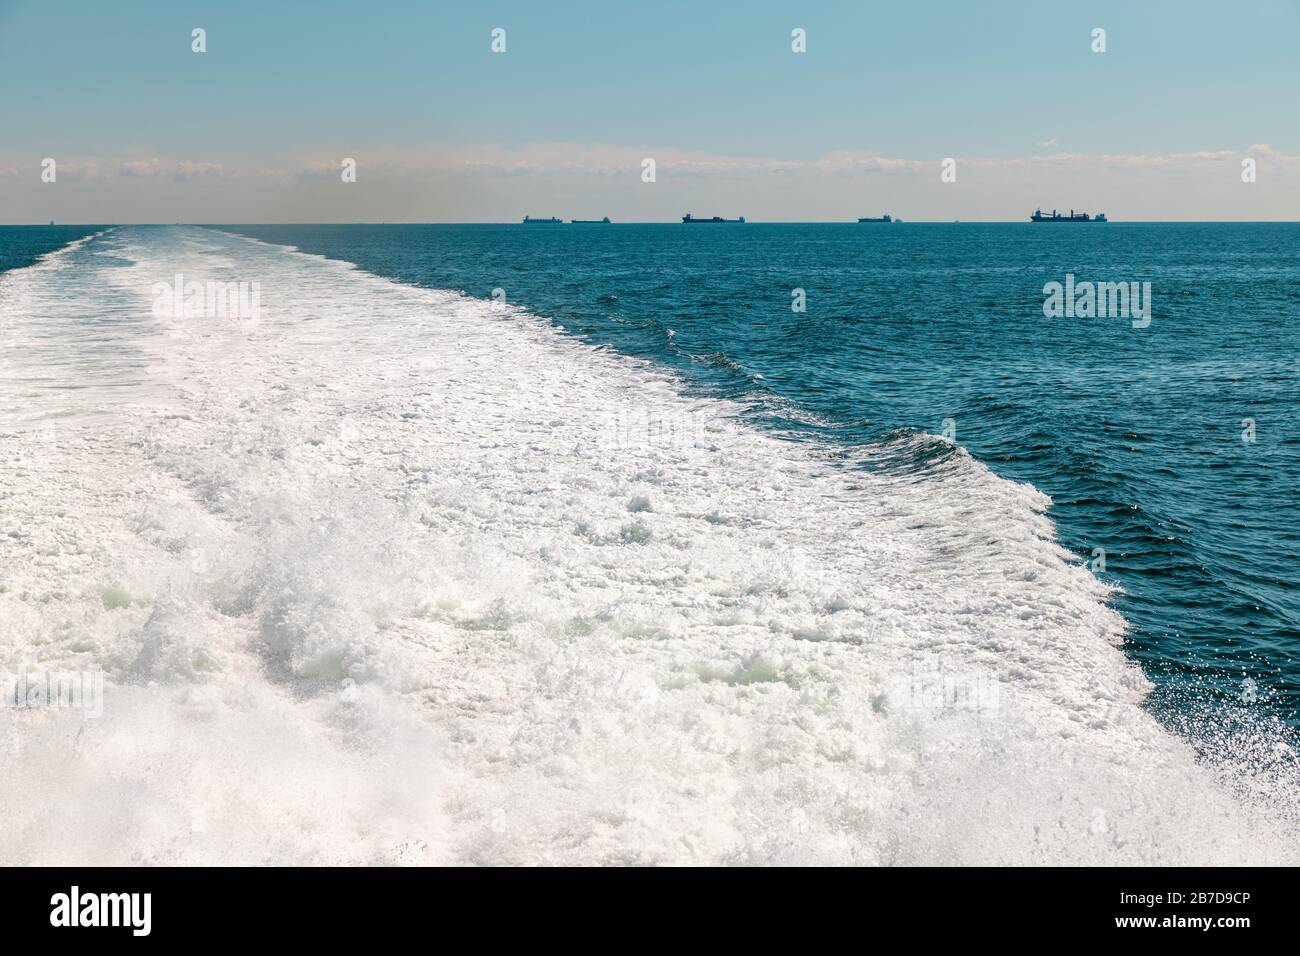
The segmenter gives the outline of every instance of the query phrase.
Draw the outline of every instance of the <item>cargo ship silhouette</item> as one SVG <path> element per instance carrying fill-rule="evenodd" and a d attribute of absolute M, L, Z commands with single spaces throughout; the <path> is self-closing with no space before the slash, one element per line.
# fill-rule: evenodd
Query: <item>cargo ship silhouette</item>
<path fill-rule="evenodd" d="M 523 219 L 523 224 L 559 224 L 563 221 L 558 218 L 535 218 L 526 215 Z"/>
<path fill-rule="evenodd" d="M 570 220 L 571 224 L 608 224 L 612 221 L 607 216 L 597 220 L 580 220 L 576 219 Z"/>
<path fill-rule="evenodd" d="M 745 219 L 743 216 L 736 219 L 727 219 L 716 216 L 709 218 L 697 218 L 688 213 L 682 217 L 682 222 L 686 224 L 715 223 L 745 223 Z"/>
<path fill-rule="evenodd" d="M 858 223 L 891 223 L 894 221 L 891 215 L 885 214 L 878 218 L 868 217 L 861 217 L 857 219 Z"/>
<path fill-rule="evenodd" d="M 1105 214 L 1101 213 L 1093 217 L 1084 212 L 1075 213 L 1072 209 L 1068 216 L 1059 214 L 1056 210 L 1052 210 L 1051 216 L 1044 215 L 1038 208 L 1031 217 L 1030 221 L 1035 222 L 1107 222 Z"/>

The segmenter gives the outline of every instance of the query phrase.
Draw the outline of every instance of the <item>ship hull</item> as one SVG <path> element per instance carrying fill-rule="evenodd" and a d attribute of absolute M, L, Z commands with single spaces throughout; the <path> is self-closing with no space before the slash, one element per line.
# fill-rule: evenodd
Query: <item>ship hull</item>
<path fill-rule="evenodd" d="M 1037 210 L 1030 218 L 1030 222 L 1041 223 L 1076 223 L 1097 222 L 1104 223 L 1108 221 L 1104 213 L 1093 216 L 1083 213 L 1076 214 L 1072 213 L 1066 217 L 1056 213 L 1046 216 Z"/>

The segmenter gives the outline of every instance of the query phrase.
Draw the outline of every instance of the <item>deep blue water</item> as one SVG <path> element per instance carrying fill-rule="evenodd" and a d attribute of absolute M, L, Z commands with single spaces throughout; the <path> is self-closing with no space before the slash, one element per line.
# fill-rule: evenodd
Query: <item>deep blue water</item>
<path fill-rule="evenodd" d="M 56 250 L 69 243 L 98 231 L 105 227 L 90 225 L 23 226 L 0 226 L 0 272 L 33 264 L 40 256 Z"/>

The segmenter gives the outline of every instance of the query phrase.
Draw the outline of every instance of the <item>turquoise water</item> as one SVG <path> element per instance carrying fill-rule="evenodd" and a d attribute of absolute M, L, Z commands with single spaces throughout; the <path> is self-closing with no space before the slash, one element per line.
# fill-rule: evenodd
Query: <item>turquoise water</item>
<path fill-rule="evenodd" d="M 743 401 L 755 422 L 799 440 L 827 443 L 840 451 L 845 467 L 905 469 L 922 480 L 955 452 L 945 440 L 895 442 L 905 433 L 947 435 L 999 473 L 1047 492 L 1063 543 L 1119 589 L 1115 605 L 1133 625 L 1127 649 L 1158 686 L 1150 706 L 1172 724 L 1211 709 L 1230 720 L 1271 713 L 1294 725 L 1300 702 L 1300 607 L 1299 574 L 1300 428 L 1296 398 L 1300 328 L 1300 224 L 1127 224 L 1079 227 L 1020 224 L 748 224 L 744 226 L 245 226 L 232 231 L 345 261 L 400 281 L 488 298 L 494 289 L 589 341 L 677 368 L 689 387 Z M 1045 318 L 1043 287 L 1069 274 L 1081 281 L 1151 282 L 1151 323 L 1138 329 L 1129 318 Z M 793 289 L 805 290 L 806 312 L 792 311 Z"/>

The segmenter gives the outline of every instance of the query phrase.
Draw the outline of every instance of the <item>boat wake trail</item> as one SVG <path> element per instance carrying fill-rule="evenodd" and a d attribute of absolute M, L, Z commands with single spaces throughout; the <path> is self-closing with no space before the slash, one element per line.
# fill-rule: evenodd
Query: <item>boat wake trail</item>
<path fill-rule="evenodd" d="M 686 398 L 669 372 L 581 344 L 533 317 L 473 299 L 403 286 L 330 261 L 210 230 L 120 227 L 0 279 L 0 671 L 102 673 L 102 716 L 33 701 L 1 710 L 10 771 L 0 863 L 865 863 L 1296 863 L 1294 755 L 1235 768 L 1200 760 L 1141 707 L 1150 684 L 1122 654 L 1123 621 L 1106 606 L 1107 590 L 1057 545 L 1042 493 L 997 478 L 962 452 L 942 457 L 923 477 L 854 467 L 744 426 L 727 402 Z M 257 321 L 154 315 L 155 284 L 259 282 Z"/>

